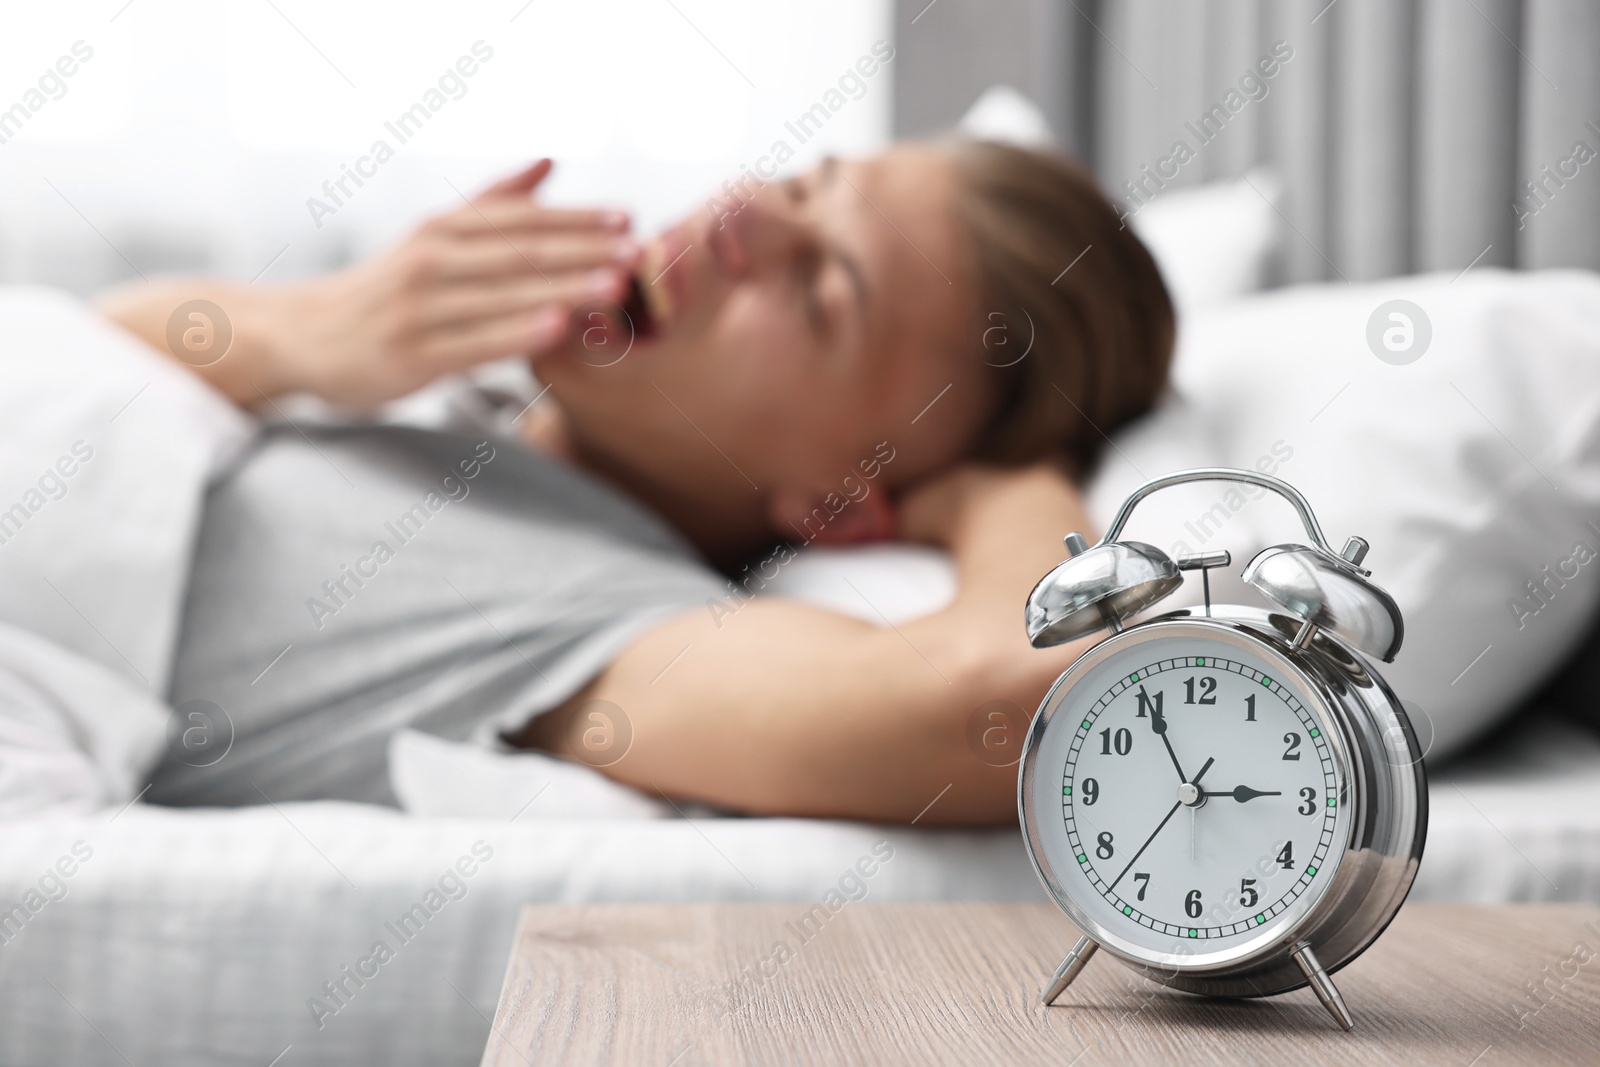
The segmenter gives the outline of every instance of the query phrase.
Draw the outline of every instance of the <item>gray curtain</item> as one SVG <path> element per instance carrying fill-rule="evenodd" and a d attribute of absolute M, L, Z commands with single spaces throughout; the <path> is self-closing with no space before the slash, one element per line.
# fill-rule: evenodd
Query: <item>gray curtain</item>
<path fill-rule="evenodd" d="M 1600 0 L 943 0 L 898 0 L 895 123 L 900 135 L 927 134 L 951 125 L 985 86 L 1009 82 L 1039 101 L 1063 142 L 1092 165 L 1109 190 L 1125 199 L 1271 167 L 1284 185 L 1281 207 L 1288 233 L 1282 280 L 1369 279 L 1403 273 L 1485 266 L 1600 268 Z M 1268 80 L 1239 84 L 1279 42 L 1293 51 Z M 1194 150 L 1186 163 L 1171 162 L 1178 141 Z"/>

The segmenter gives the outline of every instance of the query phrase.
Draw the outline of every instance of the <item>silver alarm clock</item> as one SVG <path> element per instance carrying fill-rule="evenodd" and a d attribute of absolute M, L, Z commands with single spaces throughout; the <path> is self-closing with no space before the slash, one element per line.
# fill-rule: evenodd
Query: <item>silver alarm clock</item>
<path fill-rule="evenodd" d="M 1019 777 L 1019 807 L 1029 856 L 1052 898 L 1084 933 L 1045 988 L 1043 1002 L 1052 1004 L 1100 947 L 1154 981 L 1189 992 L 1228 997 L 1266 996 L 1309 985 L 1345 1030 L 1354 1022 L 1329 976 L 1372 944 L 1400 908 L 1414 880 L 1427 832 L 1426 782 L 1418 742 L 1400 702 L 1367 657 L 1393 662 L 1404 631 L 1397 605 L 1360 566 L 1368 544 L 1352 536 L 1339 554 L 1330 549 L 1304 496 L 1279 478 L 1215 467 L 1181 472 L 1146 483 L 1126 500 L 1101 542 L 1090 548 L 1080 533 L 1065 538 L 1070 556 L 1039 583 L 1026 604 L 1026 630 L 1035 647 L 1053 646 L 1103 630 L 1110 633 L 1060 675 L 1027 730 Z M 1173 559 L 1153 545 L 1118 539 L 1138 501 L 1169 486 L 1208 480 L 1243 482 L 1275 491 L 1297 509 L 1310 543 L 1268 547 L 1241 575 L 1273 609 L 1210 604 L 1209 570 L 1232 562 L 1225 551 Z M 1202 571 L 1206 606 L 1170 612 L 1130 626 L 1129 620 L 1175 591 L 1194 568 Z"/>

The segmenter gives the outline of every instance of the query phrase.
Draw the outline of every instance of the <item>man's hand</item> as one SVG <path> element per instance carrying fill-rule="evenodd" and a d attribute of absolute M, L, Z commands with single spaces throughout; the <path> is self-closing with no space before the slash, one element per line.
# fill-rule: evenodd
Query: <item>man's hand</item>
<path fill-rule="evenodd" d="M 534 204 L 530 195 L 552 169 L 547 159 L 495 185 L 461 207 L 428 221 L 400 244 L 366 262 L 311 282 L 272 286 L 243 286 L 169 279 L 120 290 L 102 302 L 100 310 L 159 349 L 166 349 L 166 320 L 176 306 L 196 298 L 212 300 L 228 315 L 234 332 L 233 348 L 218 362 L 195 370 L 238 402 L 250 406 L 283 392 L 307 391 L 346 408 L 366 409 L 406 394 L 439 377 L 499 358 L 537 355 L 565 343 L 571 311 L 591 298 L 620 302 L 640 251 L 627 235 L 628 219 L 616 211 L 551 209 Z"/>
<path fill-rule="evenodd" d="M 900 500 L 900 531 L 906 539 L 937 545 L 956 551 L 979 536 L 983 526 L 1002 525 L 1042 513 L 1059 513 L 1064 506 L 1081 507 L 1081 493 L 1056 465 L 1047 461 L 1020 468 L 1003 468 L 970 463 L 958 465 L 910 489 Z"/>
<path fill-rule="evenodd" d="M 1006 625 L 993 631 L 1026 644 L 1022 627 L 1023 605 L 1030 590 L 1065 554 L 1061 539 L 1072 530 L 1089 534 L 1082 493 L 1055 463 L 1044 461 L 1022 468 L 1002 468 L 972 464 L 962 464 L 912 489 L 900 503 L 900 528 L 904 537 L 948 548 L 955 560 L 959 576 L 958 605 L 984 611 Z"/>
<path fill-rule="evenodd" d="M 393 249 L 301 292 L 301 315 L 284 324 L 282 362 L 292 385 L 348 407 L 364 408 L 401 396 L 435 379 L 489 360 L 548 351 L 564 339 L 571 310 L 589 299 L 620 301 L 640 250 L 625 235 L 627 218 L 613 211 L 545 209 L 528 196 L 551 170 L 545 160 L 522 174 L 495 185 L 469 203 L 433 219 Z"/>

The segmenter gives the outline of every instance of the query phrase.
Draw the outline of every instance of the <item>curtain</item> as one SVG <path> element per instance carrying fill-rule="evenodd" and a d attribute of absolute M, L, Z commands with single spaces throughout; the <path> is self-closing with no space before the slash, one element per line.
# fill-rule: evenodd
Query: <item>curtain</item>
<path fill-rule="evenodd" d="M 897 15 L 896 129 L 913 135 L 951 124 L 984 85 L 1007 81 L 1037 98 L 1066 144 L 1088 161 L 1112 193 L 1128 201 L 1269 167 L 1282 182 L 1281 210 L 1288 235 L 1281 268 L 1282 281 L 1363 280 L 1404 273 L 1486 266 L 1600 268 L 1600 4 L 1592 0 L 985 0 L 902 0 Z"/>

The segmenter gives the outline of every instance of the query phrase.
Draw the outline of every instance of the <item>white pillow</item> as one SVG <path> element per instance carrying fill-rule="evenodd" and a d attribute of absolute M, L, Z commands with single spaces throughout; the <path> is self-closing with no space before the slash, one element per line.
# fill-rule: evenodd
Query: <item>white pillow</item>
<path fill-rule="evenodd" d="M 1280 180 L 1269 170 L 1257 169 L 1240 179 L 1165 192 L 1127 216 L 1127 221 L 1155 258 L 1180 317 L 1264 288 L 1282 238 L 1282 223 L 1275 206 L 1283 194 Z"/>
<path fill-rule="evenodd" d="M 959 132 L 969 138 L 997 142 L 1035 149 L 1054 149 L 1059 145 L 1042 110 L 1025 94 L 1010 85 L 996 83 L 984 91 L 969 108 L 957 125 Z"/>
<path fill-rule="evenodd" d="M 1265 295 L 1189 319 L 1182 329 L 1175 387 L 1185 403 L 1202 412 L 1212 432 L 1196 438 L 1183 466 L 1229 465 L 1273 471 L 1305 493 L 1335 549 L 1352 533 L 1369 539 L 1372 579 L 1394 595 L 1406 619 L 1405 644 L 1384 676 L 1420 714 L 1419 731 L 1437 756 L 1462 746 L 1526 696 L 1574 644 L 1600 597 L 1600 567 L 1564 583 L 1533 616 L 1516 611 L 1544 567 L 1572 557 L 1576 541 L 1600 552 L 1600 533 L 1587 524 L 1600 516 L 1600 277 L 1578 273 L 1514 274 L 1485 270 L 1459 278 L 1436 275 L 1357 286 L 1304 287 Z M 1268 544 L 1302 539 L 1291 509 L 1268 496 L 1252 501 L 1219 484 L 1171 490 L 1140 506 L 1127 533 L 1173 551 L 1230 548 L 1239 566 Z M 1104 523 L 1134 485 L 1174 467 L 1166 412 L 1121 436 L 1093 488 L 1093 513 Z M 1393 299 L 1412 300 L 1429 320 L 1432 340 L 1415 362 L 1399 366 L 1379 358 L 1368 343 L 1369 321 Z M 1220 595 L 1247 603 L 1258 601 L 1237 579 L 1238 566 L 1218 584 Z M 1379 334 L 1394 321 L 1378 314 Z"/>
<path fill-rule="evenodd" d="M 1413 711 L 1423 742 L 1435 757 L 1460 748 L 1525 698 L 1576 643 L 1600 599 L 1600 276 L 1588 273 L 1475 271 L 1455 281 L 1443 274 L 1356 286 L 1316 286 L 1276 291 L 1187 318 L 1182 323 L 1173 394 L 1156 414 L 1116 435 L 1090 487 L 1089 506 L 1098 534 L 1132 490 L 1150 478 L 1195 466 L 1236 466 L 1274 473 L 1304 492 L 1335 549 L 1352 533 L 1369 539 L 1371 578 L 1397 598 L 1407 630 L 1397 661 L 1380 669 Z M 1212 575 L 1214 600 L 1262 605 L 1237 576 L 1256 551 L 1305 536 L 1292 509 L 1264 491 L 1243 494 L 1220 482 L 1167 489 L 1139 504 L 1125 534 L 1175 553 L 1226 548 L 1234 554 L 1230 572 Z M 919 549 L 900 565 L 881 549 L 866 553 L 812 548 L 786 567 L 783 593 L 844 607 L 852 564 L 870 572 L 880 609 L 896 622 L 922 609 L 928 560 Z M 1430 320 L 1431 342 L 1416 362 L 1399 366 L 1379 359 L 1367 342 L 1368 326 L 1381 305 L 1396 298 L 1413 301 Z M 1199 578 L 1191 574 L 1184 588 L 1156 610 L 1200 602 Z M 907 592 L 895 597 L 884 569 L 895 569 Z M 1533 582 L 1546 583 L 1542 603 L 1529 593 Z"/>
<path fill-rule="evenodd" d="M 760 591 L 764 594 L 793 597 L 877 624 L 896 623 L 934 613 L 949 604 L 957 590 L 956 573 L 947 552 L 926 546 L 901 543 L 887 543 L 840 549 L 810 546 L 785 565 Z"/>

